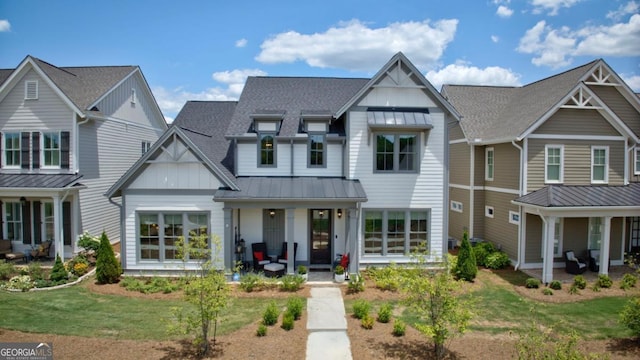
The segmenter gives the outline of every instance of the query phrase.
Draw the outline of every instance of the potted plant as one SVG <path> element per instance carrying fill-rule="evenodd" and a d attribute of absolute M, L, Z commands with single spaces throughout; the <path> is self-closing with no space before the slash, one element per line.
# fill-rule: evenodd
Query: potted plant
<path fill-rule="evenodd" d="M 308 280 L 308 272 L 307 267 L 303 265 L 299 265 L 297 269 L 297 274 L 300 276 L 306 281 Z"/>
<path fill-rule="evenodd" d="M 345 269 L 341 265 L 337 265 L 334 270 L 334 274 L 335 280 L 336 282 L 341 283 L 345 281 Z"/>

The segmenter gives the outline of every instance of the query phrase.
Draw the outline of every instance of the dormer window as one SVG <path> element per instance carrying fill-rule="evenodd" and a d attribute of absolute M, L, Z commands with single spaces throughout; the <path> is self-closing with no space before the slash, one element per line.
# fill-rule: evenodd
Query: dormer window
<path fill-rule="evenodd" d="M 326 135 L 329 130 L 329 125 L 332 119 L 331 111 L 318 111 L 306 110 L 301 112 L 301 118 L 304 130 L 308 135 L 307 151 L 308 155 L 308 159 L 307 166 L 311 168 L 314 167 L 326 167 Z"/>
<path fill-rule="evenodd" d="M 37 100 L 38 98 L 38 81 L 36 80 L 28 80 L 26 81 L 25 82 L 25 100 Z"/>
<path fill-rule="evenodd" d="M 275 137 L 275 133 L 259 133 L 259 166 L 275 166 L 276 164 Z"/>
<path fill-rule="evenodd" d="M 308 160 L 309 158 L 308 167 L 326 167 L 326 158 L 325 154 L 326 142 L 324 133 L 310 133 L 308 137 Z"/>
<path fill-rule="evenodd" d="M 259 110 L 252 114 L 254 131 L 258 134 L 258 167 L 276 167 L 277 163 L 277 155 L 276 151 L 277 147 L 276 141 L 276 137 L 279 131 L 284 115 L 284 111 L 274 110 Z"/>

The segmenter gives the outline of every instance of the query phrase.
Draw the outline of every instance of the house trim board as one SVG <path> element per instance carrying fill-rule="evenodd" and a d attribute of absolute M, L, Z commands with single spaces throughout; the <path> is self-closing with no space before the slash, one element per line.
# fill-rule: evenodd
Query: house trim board
<path fill-rule="evenodd" d="M 530 134 L 527 138 L 538 139 L 561 140 L 576 140 L 599 141 L 623 141 L 627 139 L 625 136 L 610 136 L 588 135 L 573 135 L 551 134 Z"/>
<path fill-rule="evenodd" d="M 464 190 L 474 191 L 478 190 L 479 191 L 489 191 L 509 194 L 520 195 L 520 191 L 516 189 L 501 188 L 497 187 L 487 186 L 470 186 L 466 185 L 454 184 L 450 183 L 449 186 L 450 187 L 456 188 Z"/>

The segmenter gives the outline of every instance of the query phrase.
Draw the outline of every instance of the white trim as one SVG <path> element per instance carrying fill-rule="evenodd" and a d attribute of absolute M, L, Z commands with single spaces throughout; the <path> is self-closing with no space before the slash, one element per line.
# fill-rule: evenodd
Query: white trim
<path fill-rule="evenodd" d="M 40 162 L 40 169 L 61 169 L 62 159 L 62 150 L 61 135 L 61 131 L 41 131 L 40 134 L 39 144 L 40 148 L 39 152 Z M 52 149 L 45 149 L 45 134 L 57 134 L 57 138 L 58 148 L 57 147 L 58 155 L 58 165 L 45 165 L 45 151 L 56 151 Z"/>
<path fill-rule="evenodd" d="M 515 189 L 502 188 L 489 186 L 473 186 L 473 187 L 466 185 L 456 184 L 450 183 L 448 187 L 455 188 L 464 190 L 485 191 L 489 191 L 510 194 L 520 195 L 519 190 Z"/>
<path fill-rule="evenodd" d="M 22 166 L 23 161 L 22 156 L 22 136 L 20 131 L 3 131 L 0 133 L 1 151 L 1 158 L 0 160 L 2 165 L 2 169 L 9 170 L 20 170 Z M 19 144 L 17 149 L 19 153 L 20 157 L 20 163 L 17 165 L 7 165 L 7 160 L 6 155 L 7 151 L 6 142 L 6 134 L 18 134 L 18 140 Z"/>
<path fill-rule="evenodd" d="M 545 144 L 544 174 L 545 184 L 559 184 L 563 183 L 564 179 L 564 145 L 552 144 Z M 553 180 L 549 179 L 548 169 L 549 149 L 559 149 L 560 151 L 559 157 L 560 157 L 558 180 Z"/>
<path fill-rule="evenodd" d="M 634 175 L 640 175 L 640 148 L 636 147 L 634 153 Z"/>
<path fill-rule="evenodd" d="M 486 147 L 485 150 L 485 172 L 484 177 L 486 181 L 492 181 L 494 180 L 495 172 L 495 151 L 494 147 Z M 491 153 L 492 154 L 491 159 L 492 159 L 491 168 L 491 177 L 489 177 L 489 153 Z"/>
<path fill-rule="evenodd" d="M 508 217 L 509 223 L 516 225 L 520 225 L 520 213 L 515 211 L 509 211 L 509 219 Z M 513 218 L 517 216 L 517 220 Z"/>
<path fill-rule="evenodd" d="M 495 212 L 495 210 L 493 206 L 485 206 L 485 216 L 490 218 L 494 218 Z"/>
<path fill-rule="evenodd" d="M 591 184 L 608 184 L 609 166 L 609 146 L 591 146 L 591 163 L 590 167 L 591 171 Z M 604 180 L 594 180 L 594 158 L 595 150 L 605 150 L 604 176 Z"/>
<path fill-rule="evenodd" d="M 474 210 L 475 203 L 474 198 L 475 194 L 471 187 L 469 193 L 469 227 L 468 234 L 470 238 L 474 237 L 474 222 L 475 208 Z M 469 147 L 470 151 L 470 175 L 469 182 L 472 187 L 475 183 L 475 153 L 476 147 L 472 145 Z"/>
<path fill-rule="evenodd" d="M 528 136 L 528 138 L 537 139 L 565 140 L 578 140 L 601 141 L 623 141 L 626 139 L 624 136 L 620 136 L 608 135 L 609 136 L 601 135 L 575 135 L 551 134 L 532 134 Z"/>
<path fill-rule="evenodd" d="M 467 143 L 467 142 L 466 138 L 461 138 L 463 139 L 450 140 L 449 143 L 450 145 L 455 144 L 463 143 Z"/>
<path fill-rule="evenodd" d="M 25 89 L 24 100 L 38 100 L 39 96 L 39 84 L 38 80 L 25 80 L 24 85 L 25 85 Z M 30 94 L 29 89 L 30 85 L 32 85 L 35 84 L 35 96 L 31 97 L 28 95 Z"/>
<path fill-rule="evenodd" d="M 450 207 L 451 211 L 456 211 L 454 212 L 462 213 L 463 211 L 463 203 L 458 201 L 452 200 L 450 202 Z"/>

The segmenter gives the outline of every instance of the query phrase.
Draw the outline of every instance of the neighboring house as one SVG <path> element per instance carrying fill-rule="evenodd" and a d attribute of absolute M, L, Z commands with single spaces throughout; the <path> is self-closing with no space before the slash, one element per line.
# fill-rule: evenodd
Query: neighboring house
<path fill-rule="evenodd" d="M 251 243 L 266 242 L 269 254 L 279 255 L 284 243 L 298 245 L 294 263 L 294 246 L 289 246 L 287 270 L 290 274 L 298 264 L 330 268 L 337 253 L 349 253 L 351 273 L 363 265 L 410 261 L 410 251 L 424 241 L 431 252 L 431 261 L 441 259 L 447 247 L 448 128 L 459 119 L 455 111 L 402 53 L 397 53 L 372 79 L 288 77 L 249 77 L 238 102 L 188 102 L 167 132 L 152 147 L 107 193 L 108 198 L 122 197 L 123 268 L 129 273 L 179 269 L 182 265 L 176 257 L 175 241 L 178 237 L 204 233 L 221 238 L 224 267 L 230 268 L 238 258 L 252 259 Z M 240 239 L 244 239 L 247 246 L 244 254 L 234 254 Z"/>
<path fill-rule="evenodd" d="M 585 258 L 589 249 L 600 249 L 600 273 L 607 274 L 609 265 L 623 264 L 624 253 L 640 245 L 640 100 L 612 69 L 601 59 L 522 87 L 444 86 L 441 94 L 460 112 L 462 119 L 449 133 L 451 169 L 450 180 L 449 236 L 459 240 L 466 229 L 472 239 L 490 241 L 508 254 L 517 268 L 543 268 L 543 282 L 552 281 L 554 267 L 565 267 L 563 251 L 572 250 L 579 256 Z"/>
<path fill-rule="evenodd" d="M 102 195 L 141 155 L 166 129 L 166 123 L 139 68 L 135 66 L 58 67 L 28 55 L 15 69 L 0 70 L 0 126 L 1 142 L 0 183 L 1 237 L 12 240 L 14 251 L 26 251 L 45 241 L 53 241 L 55 254 L 68 257 L 77 250 L 75 239 L 84 231 L 98 236 L 104 229 L 113 242 L 119 239 L 119 209 Z"/>

